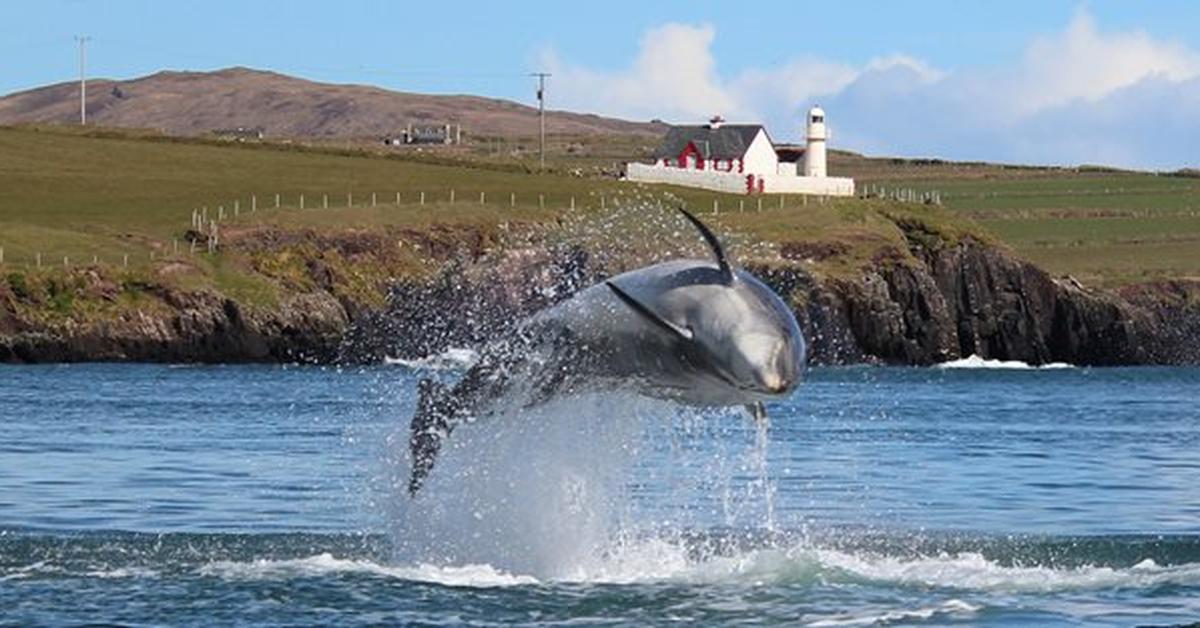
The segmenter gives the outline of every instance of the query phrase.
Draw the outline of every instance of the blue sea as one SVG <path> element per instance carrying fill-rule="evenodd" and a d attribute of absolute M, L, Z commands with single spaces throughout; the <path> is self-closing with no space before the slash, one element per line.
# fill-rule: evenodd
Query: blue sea
<path fill-rule="evenodd" d="M 358 368 L 122 365 L 0 366 L 0 625 L 494 625 L 788 624 L 822 626 L 885 625 L 1176 625 L 1200 620 L 1200 368 L 1048 368 L 964 362 L 961 368 L 814 368 L 791 400 L 769 405 L 770 427 L 762 430 L 739 411 L 701 411 L 615 394 L 568 399 L 537 409 L 516 408 L 458 429 L 421 494 L 407 496 L 407 431 L 419 377 L 455 378 L 459 371 L 453 359 Z"/>

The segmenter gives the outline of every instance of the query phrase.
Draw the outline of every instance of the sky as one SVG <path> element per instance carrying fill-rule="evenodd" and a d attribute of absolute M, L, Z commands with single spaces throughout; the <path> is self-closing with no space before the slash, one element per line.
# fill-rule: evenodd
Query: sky
<path fill-rule="evenodd" d="M 776 141 L 800 140 L 802 113 L 815 103 L 825 107 L 833 135 L 830 146 L 873 154 L 1043 164 L 1100 164 L 1150 169 L 1200 167 L 1200 3 L 1189 0 L 1124 1 L 1092 0 L 753 2 L 538 2 L 226 1 L 195 2 L 46 0 L 5 3 L 0 52 L 0 94 L 76 78 L 79 69 L 75 35 L 88 35 L 88 75 L 127 79 L 165 69 L 206 70 L 245 65 L 327 82 L 371 84 L 400 91 L 479 94 L 535 104 L 533 71 L 548 71 L 547 106 L 635 119 L 698 123 L 717 113 L 734 122 L 762 122 Z"/>

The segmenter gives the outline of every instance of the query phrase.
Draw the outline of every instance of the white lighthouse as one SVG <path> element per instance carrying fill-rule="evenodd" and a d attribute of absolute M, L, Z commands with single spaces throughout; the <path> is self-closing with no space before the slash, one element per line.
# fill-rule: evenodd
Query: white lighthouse
<path fill-rule="evenodd" d="M 815 106 L 809 110 L 807 118 L 806 141 L 806 147 L 804 155 L 804 177 L 826 177 L 826 149 L 827 131 L 825 121 L 825 112 L 819 106 Z"/>

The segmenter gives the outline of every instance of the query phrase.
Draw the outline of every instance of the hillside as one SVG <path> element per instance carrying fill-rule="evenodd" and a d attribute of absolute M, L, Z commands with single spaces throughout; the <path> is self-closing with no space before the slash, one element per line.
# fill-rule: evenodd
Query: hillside
<path fill-rule="evenodd" d="M 268 143 L 246 144 L 58 128 L 0 128 L 0 361 L 150 360 L 155 361 L 376 361 L 386 355 L 415 357 L 450 346 L 481 342 L 510 327 L 512 320 L 613 272 L 669 257 L 705 254 L 700 242 L 671 208 L 685 203 L 725 236 L 732 254 L 790 299 L 812 342 L 814 360 L 822 363 L 877 362 L 927 364 L 974 353 L 990 358 L 1101 364 L 1185 363 L 1200 356 L 1200 284 L 1172 276 L 1115 291 L 1056 277 L 1017 257 L 962 210 L 884 198 L 823 199 L 773 195 L 745 197 L 550 172 L 539 174 L 493 162 L 456 161 L 417 153 L 390 154 Z"/>
<path fill-rule="evenodd" d="M 479 136 L 532 136 L 538 132 L 537 109 L 511 101 L 463 95 L 429 95 L 391 91 L 372 86 L 319 83 L 272 72 L 241 68 L 230 68 L 212 72 L 165 71 L 130 80 L 93 79 L 88 82 L 87 119 L 98 126 L 155 129 L 174 135 L 203 135 L 216 129 L 262 126 L 270 137 L 316 138 L 374 137 L 395 132 L 410 124 L 461 124 L 466 132 Z M 0 125 L 27 123 L 71 124 L 78 121 L 79 83 L 72 81 L 0 96 Z M 548 111 L 546 120 L 548 133 L 574 135 L 617 134 L 658 134 L 662 126 L 569 112 Z"/>
<path fill-rule="evenodd" d="M 861 191 L 892 194 L 897 189 L 937 193 L 944 206 L 955 214 L 973 220 L 1029 260 L 1057 274 L 1071 276 L 1089 285 L 1117 286 L 1163 278 L 1200 278 L 1200 178 L 1186 171 L 1163 173 L 1127 171 L 1096 167 L 1040 167 L 893 158 L 868 158 L 845 153 L 834 153 L 830 169 L 856 178 Z"/>

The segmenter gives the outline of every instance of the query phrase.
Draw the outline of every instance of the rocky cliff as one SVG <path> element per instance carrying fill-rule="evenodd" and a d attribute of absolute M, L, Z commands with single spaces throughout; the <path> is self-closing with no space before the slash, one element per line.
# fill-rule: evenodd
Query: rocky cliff
<path fill-rule="evenodd" d="M 550 304 L 619 269 L 583 249 L 533 245 L 487 254 L 477 245 L 431 276 L 393 280 L 380 304 L 337 287 L 330 254 L 343 261 L 342 252 L 310 247 L 287 294 L 269 307 L 249 305 L 207 290 L 184 290 L 151 283 L 129 286 L 95 269 L 82 269 L 60 278 L 40 279 L 36 286 L 12 273 L 0 279 L 0 362 L 34 362 L 105 360 L 188 362 L 378 362 L 385 356 L 418 358 L 450 347 L 476 345 L 505 332 L 517 318 Z M 792 303 L 811 344 L 813 364 L 879 363 L 926 365 L 970 355 L 996 359 L 1098 365 L 1200 363 L 1200 282 L 1158 282 L 1111 291 L 1091 289 L 1052 276 L 997 247 L 968 237 L 953 241 L 925 231 L 920 224 L 901 224 L 908 250 L 884 249 L 852 276 L 826 276 L 787 256 L 751 261 L 746 265 Z M 368 247 L 361 240 L 354 245 L 361 256 Z M 361 265 L 378 261 L 370 256 L 354 261 Z"/>

